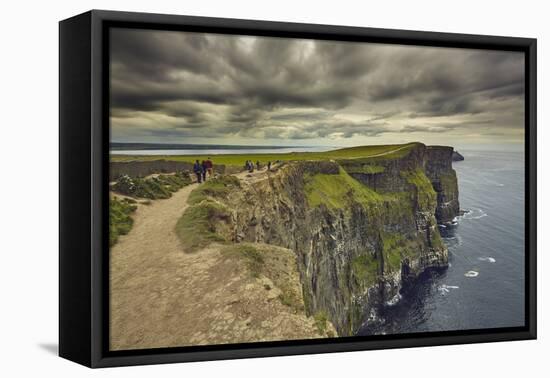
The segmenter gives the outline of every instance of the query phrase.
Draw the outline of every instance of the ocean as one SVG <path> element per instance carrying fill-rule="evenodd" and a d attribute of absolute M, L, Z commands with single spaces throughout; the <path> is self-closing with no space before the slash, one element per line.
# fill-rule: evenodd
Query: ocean
<path fill-rule="evenodd" d="M 362 328 L 358 335 L 408 333 L 524 326 L 525 288 L 525 220 L 524 153 L 515 151 L 502 152 L 490 151 L 459 150 L 466 160 L 452 163 L 458 177 L 460 208 L 469 212 L 457 219 L 457 225 L 440 229 L 449 251 L 449 268 L 441 273 L 431 272 L 423 276 L 411 291 L 403 295 L 396 304 L 387 306 L 383 312 L 384 323 L 374 328 Z"/>

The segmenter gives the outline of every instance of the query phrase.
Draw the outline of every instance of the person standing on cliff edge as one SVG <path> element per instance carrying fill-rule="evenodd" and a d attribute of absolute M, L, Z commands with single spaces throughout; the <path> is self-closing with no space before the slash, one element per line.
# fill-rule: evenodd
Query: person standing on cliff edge
<path fill-rule="evenodd" d="M 196 161 L 193 167 L 193 171 L 195 174 L 197 178 L 197 182 L 200 183 L 202 182 L 202 166 L 198 159 Z"/>

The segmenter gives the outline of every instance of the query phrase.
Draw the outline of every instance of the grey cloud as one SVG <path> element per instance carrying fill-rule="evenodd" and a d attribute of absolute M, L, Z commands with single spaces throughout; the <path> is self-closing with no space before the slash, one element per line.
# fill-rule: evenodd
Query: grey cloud
<path fill-rule="evenodd" d="M 454 130 L 457 123 L 467 128 L 467 122 L 498 118 L 498 127 L 521 127 L 524 96 L 523 56 L 519 53 L 324 41 L 232 36 L 195 33 L 113 29 L 111 39 L 111 116 L 113 127 L 123 124 L 131 140 L 131 122 L 135 124 L 136 136 L 222 138 L 229 135 L 256 138 L 299 139 L 365 136 L 374 137 L 393 132 L 438 133 Z M 402 124 L 413 119 L 420 123 L 434 118 L 441 119 L 440 126 L 425 127 Z M 143 113 L 152 115 L 147 122 L 138 120 Z"/>

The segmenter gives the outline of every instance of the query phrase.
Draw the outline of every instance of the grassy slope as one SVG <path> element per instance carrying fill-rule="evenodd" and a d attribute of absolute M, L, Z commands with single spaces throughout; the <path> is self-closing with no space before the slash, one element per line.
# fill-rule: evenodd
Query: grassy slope
<path fill-rule="evenodd" d="M 228 220 L 230 216 L 230 212 L 228 208 L 216 200 L 225 198 L 229 193 L 232 188 L 240 187 L 240 183 L 237 177 L 231 176 L 221 176 L 221 177 L 209 180 L 192 191 L 187 201 L 190 206 L 185 211 L 181 218 L 177 221 L 176 232 L 182 244 L 187 252 L 194 252 L 204 247 L 213 242 L 218 242 L 222 243 L 226 241 L 224 237 L 220 235 L 216 227 L 221 222 Z"/>
<path fill-rule="evenodd" d="M 176 161 L 193 162 L 197 159 L 201 161 L 211 157 L 215 164 L 220 164 L 234 166 L 243 166 L 246 160 L 259 161 L 264 164 L 268 161 L 273 161 L 280 160 L 284 161 L 303 160 L 351 159 L 372 157 L 383 154 L 385 158 L 397 158 L 405 155 L 417 143 L 410 143 L 401 145 L 381 145 L 363 146 L 347 148 L 324 152 L 304 152 L 276 154 L 245 154 L 217 155 L 213 154 L 208 156 L 204 155 L 181 155 L 177 156 L 161 155 L 155 156 L 133 155 L 111 155 L 111 161 L 149 161 L 162 159 Z"/>
<path fill-rule="evenodd" d="M 413 185 L 417 188 L 417 192 L 419 209 L 424 211 L 427 210 L 431 210 L 435 209 L 436 204 L 437 200 L 436 194 L 431 182 L 425 174 L 423 170 L 419 168 L 415 169 L 417 170 L 411 171 L 401 172 L 402 177 L 404 177 L 409 183 Z"/>
<path fill-rule="evenodd" d="M 315 207 L 324 204 L 328 207 L 335 209 L 346 208 L 351 201 L 358 202 L 366 206 L 375 203 L 380 203 L 383 199 L 381 195 L 351 177 L 341 167 L 339 175 L 319 174 L 305 177 L 305 193 L 310 207 Z"/>

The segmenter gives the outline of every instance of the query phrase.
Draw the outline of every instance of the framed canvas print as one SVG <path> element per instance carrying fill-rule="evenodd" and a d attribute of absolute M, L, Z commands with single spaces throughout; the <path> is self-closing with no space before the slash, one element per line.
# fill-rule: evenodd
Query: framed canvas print
<path fill-rule="evenodd" d="M 536 338 L 536 143 L 536 40 L 532 39 L 101 11 L 92 11 L 60 22 L 60 356 L 91 367 L 144 364 L 528 339 Z"/>

